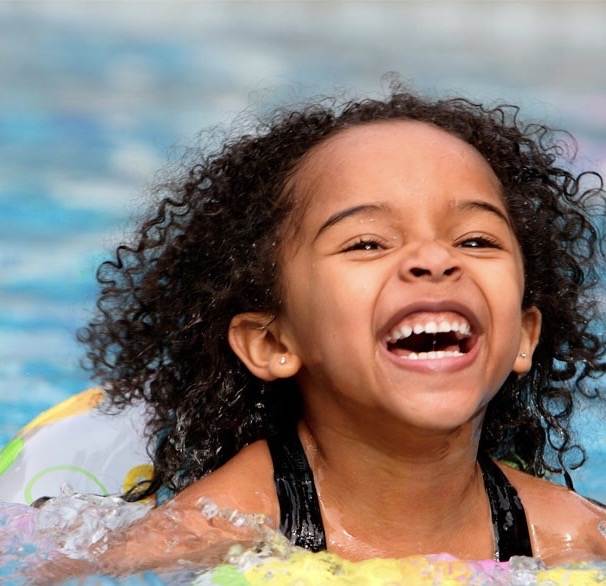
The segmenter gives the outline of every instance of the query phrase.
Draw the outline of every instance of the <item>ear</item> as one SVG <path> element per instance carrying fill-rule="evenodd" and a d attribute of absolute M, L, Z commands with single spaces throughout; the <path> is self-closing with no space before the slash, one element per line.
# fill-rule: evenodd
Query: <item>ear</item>
<path fill-rule="evenodd" d="M 298 355 L 290 351 L 286 344 L 281 339 L 279 326 L 272 315 L 265 312 L 247 312 L 235 316 L 231 321 L 227 339 L 232 349 L 253 375 L 265 381 L 270 381 L 280 378 L 287 378 L 296 374 L 301 366 L 301 361 Z"/>
<path fill-rule="evenodd" d="M 522 334 L 517 356 L 513 366 L 513 371 L 520 377 L 528 373 L 532 365 L 532 357 L 535 349 L 538 344 L 541 330 L 542 317 L 538 307 L 532 306 L 523 310 L 522 319 Z"/>

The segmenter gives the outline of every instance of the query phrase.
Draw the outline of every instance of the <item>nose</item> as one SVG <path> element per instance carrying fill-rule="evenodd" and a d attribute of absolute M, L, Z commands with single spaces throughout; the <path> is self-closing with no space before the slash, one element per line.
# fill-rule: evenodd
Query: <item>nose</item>
<path fill-rule="evenodd" d="M 457 280 L 462 275 L 462 267 L 460 261 L 449 247 L 436 241 L 425 241 L 405 250 L 403 259 L 399 268 L 401 278 L 411 281 L 422 279 L 438 282 L 444 280 Z"/>

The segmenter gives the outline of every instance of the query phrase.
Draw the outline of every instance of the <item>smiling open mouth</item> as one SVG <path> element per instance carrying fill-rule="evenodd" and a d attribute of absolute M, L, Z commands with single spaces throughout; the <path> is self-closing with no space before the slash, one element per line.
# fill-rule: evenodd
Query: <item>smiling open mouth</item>
<path fill-rule="evenodd" d="M 462 316 L 454 320 L 442 320 L 438 321 L 432 320 L 401 324 L 392 330 L 387 337 L 386 341 L 388 350 L 399 357 L 414 360 L 425 360 L 461 356 L 470 351 L 473 345 L 473 338 L 470 325 Z"/>

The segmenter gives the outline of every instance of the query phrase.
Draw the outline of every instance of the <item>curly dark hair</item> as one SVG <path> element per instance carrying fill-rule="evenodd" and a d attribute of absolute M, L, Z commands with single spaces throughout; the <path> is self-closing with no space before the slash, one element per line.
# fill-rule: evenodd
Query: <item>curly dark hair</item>
<path fill-rule="evenodd" d="M 256 121 L 251 132 L 228 140 L 213 155 L 198 149 L 187 158 L 180 175 L 158 187 L 156 202 L 131 243 L 119 246 L 114 258 L 101 264 L 97 277 L 101 287 L 96 316 L 78 336 L 89 347 L 85 364 L 103 384 L 112 406 L 120 407 L 141 398 L 152 407 L 148 428 L 156 476 L 138 498 L 163 486 L 179 490 L 228 461 L 246 444 L 267 436 L 276 417 L 298 417 L 301 402 L 294 379 L 265 383 L 253 377 L 231 350 L 226 337 L 231 318 L 240 312 L 257 311 L 279 314 L 281 301 L 281 243 L 304 206 L 292 186 L 300 163 L 309 150 L 345 128 L 381 120 L 414 120 L 433 124 L 473 145 L 487 160 L 502 184 L 506 204 L 524 257 L 525 277 L 524 307 L 537 306 L 543 315 L 543 328 L 530 373 L 523 377 L 510 376 L 488 407 L 479 448 L 495 458 L 517 460 L 532 474 L 559 473 L 583 464 L 586 454 L 572 439 L 569 420 L 575 403 L 583 397 L 599 397 L 594 382 L 606 369 L 604 344 L 595 327 L 599 307 L 589 294 L 597 282 L 596 268 L 603 258 L 596 221 L 604 218 L 604 185 L 598 173 L 575 175 L 566 167 L 568 138 L 543 126 L 520 122 L 517 107 L 506 105 L 488 108 L 463 98 L 433 99 L 418 96 L 395 84 L 386 98 L 341 102 L 324 99 L 294 110 L 280 110 Z M 572 453 L 572 464 L 564 461 Z"/>

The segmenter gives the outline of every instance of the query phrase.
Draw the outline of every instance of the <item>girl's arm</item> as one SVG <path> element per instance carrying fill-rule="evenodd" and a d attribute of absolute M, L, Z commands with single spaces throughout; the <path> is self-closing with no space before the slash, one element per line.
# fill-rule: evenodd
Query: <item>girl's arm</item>
<path fill-rule="evenodd" d="M 190 562 L 200 566 L 211 566 L 223 561 L 233 545 L 249 548 L 255 543 L 265 540 L 274 528 L 278 513 L 278 506 L 273 485 L 273 469 L 265 442 L 258 442 L 245 448 L 224 466 L 188 487 L 169 502 L 152 510 L 143 518 L 124 530 L 115 532 L 91 548 L 87 560 L 58 555 L 43 568 L 35 570 L 38 581 L 56 581 L 70 577 L 96 573 L 119 576 L 150 569 L 169 569 Z"/>

